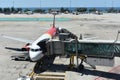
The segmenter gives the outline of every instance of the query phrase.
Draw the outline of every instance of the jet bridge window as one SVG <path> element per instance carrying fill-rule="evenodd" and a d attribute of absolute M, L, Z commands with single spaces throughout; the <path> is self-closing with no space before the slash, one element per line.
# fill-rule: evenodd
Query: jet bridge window
<path fill-rule="evenodd" d="M 76 43 L 65 43 L 65 51 L 71 54 L 76 53 Z M 81 44 L 78 44 L 78 53 L 81 53 Z"/>
<path fill-rule="evenodd" d="M 115 49 L 118 53 L 119 52 L 118 49 L 118 47 L 115 48 L 115 45 L 111 44 L 97 43 L 78 43 L 78 54 L 85 54 L 92 57 L 107 57 L 105 58 L 113 57 L 113 56 L 115 52 Z M 65 52 L 70 53 L 68 54 L 72 54 L 76 53 L 76 43 L 65 43 Z"/>
<path fill-rule="evenodd" d="M 84 53 L 91 56 L 105 57 L 109 57 L 113 55 L 114 51 L 114 45 L 110 44 L 105 44 L 101 43 L 97 44 L 99 43 L 85 43 L 83 44 L 82 45 L 82 53 Z"/>

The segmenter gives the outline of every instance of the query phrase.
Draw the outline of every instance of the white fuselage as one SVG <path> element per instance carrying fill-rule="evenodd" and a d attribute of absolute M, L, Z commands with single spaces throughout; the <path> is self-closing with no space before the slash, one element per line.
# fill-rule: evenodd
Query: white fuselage
<path fill-rule="evenodd" d="M 40 46 L 41 45 L 38 45 L 40 42 L 49 40 L 50 39 L 54 36 L 56 32 L 56 28 L 54 27 L 53 27 L 45 33 L 32 43 L 30 47 L 29 54 L 31 60 L 34 61 L 38 61 L 39 60 L 44 56 L 43 51 Z"/>
<path fill-rule="evenodd" d="M 43 34 L 43 35 L 33 42 L 31 46 L 30 45 L 29 55 L 31 60 L 33 61 L 37 61 L 41 59 L 44 55 L 42 49 L 41 51 L 41 47 L 37 44 L 40 42 L 47 39 L 51 39 L 51 36 L 48 34 Z"/>

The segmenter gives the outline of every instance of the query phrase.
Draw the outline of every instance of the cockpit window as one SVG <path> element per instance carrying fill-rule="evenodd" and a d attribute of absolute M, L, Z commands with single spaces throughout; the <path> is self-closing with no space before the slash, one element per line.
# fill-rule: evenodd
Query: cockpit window
<path fill-rule="evenodd" d="M 40 49 L 29 49 L 34 52 L 40 51 Z"/>

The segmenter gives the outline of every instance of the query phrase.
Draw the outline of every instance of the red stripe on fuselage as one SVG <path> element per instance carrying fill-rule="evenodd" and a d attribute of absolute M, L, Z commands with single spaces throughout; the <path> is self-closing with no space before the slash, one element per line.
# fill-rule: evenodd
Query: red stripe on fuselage
<path fill-rule="evenodd" d="M 54 27 L 51 28 L 45 33 L 51 35 L 53 37 L 56 33 L 56 28 Z"/>

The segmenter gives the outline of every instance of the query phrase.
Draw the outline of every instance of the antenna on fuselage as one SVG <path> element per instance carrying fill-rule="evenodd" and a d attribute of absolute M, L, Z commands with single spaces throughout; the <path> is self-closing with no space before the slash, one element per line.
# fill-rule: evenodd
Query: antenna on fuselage
<path fill-rule="evenodd" d="M 54 18 L 53 19 L 53 27 L 55 27 L 55 17 L 57 13 L 56 11 L 52 11 L 54 12 L 52 13 Z"/>

